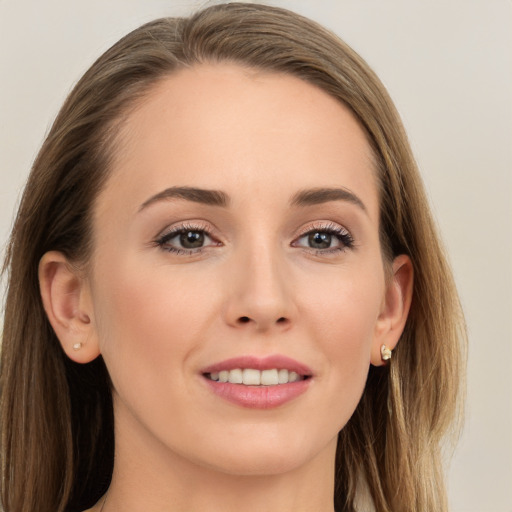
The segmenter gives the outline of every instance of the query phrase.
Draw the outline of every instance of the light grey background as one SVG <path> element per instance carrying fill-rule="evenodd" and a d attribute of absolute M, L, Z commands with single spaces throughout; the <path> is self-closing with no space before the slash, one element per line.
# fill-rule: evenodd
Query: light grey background
<path fill-rule="evenodd" d="M 453 265 L 469 327 L 470 340 L 467 423 L 449 473 L 450 498 L 453 512 L 512 512 L 512 500 L 512 84 L 512 4 L 510 0 L 451 0 L 423 2 L 411 0 L 274 0 L 266 3 L 291 8 L 325 24 L 352 45 L 373 67 L 391 92 L 408 130 Z M 184 15 L 208 2 L 160 0 L 81 0 L 0 0 L 0 243 L 5 244 L 19 196 L 32 161 L 53 118 L 70 88 L 98 55 L 129 30 L 150 19 L 166 15 Z"/>

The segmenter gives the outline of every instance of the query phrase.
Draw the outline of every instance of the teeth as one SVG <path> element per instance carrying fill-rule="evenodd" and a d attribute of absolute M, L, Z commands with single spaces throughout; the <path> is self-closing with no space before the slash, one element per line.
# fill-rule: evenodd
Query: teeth
<path fill-rule="evenodd" d="M 242 384 L 243 382 L 242 370 L 240 369 L 234 369 L 230 371 L 229 372 L 229 377 L 228 381 L 231 383 L 236 384 Z"/>
<path fill-rule="evenodd" d="M 245 385 L 260 385 L 261 383 L 261 372 L 257 370 L 253 369 L 244 369 L 242 373 L 243 379 L 242 378 L 244 386 Z"/>
<path fill-rule="evenodd" d="M 289 382 L 294 382 L 299 380 L 300 379 L 299 375 L 295 372 L 293 372 L 293 371 L 289 373 L 289 379 L 288 377 Z"/>
<path fill-rule="evenodd" d="M 206 376 L 215 381 L 256 386 L 270 386 L 290 383 L 302 380 L 302 378 L 298 373 L 284 369 L 270 369 L 261 371 L 256 369 L 233 369 L 228 371 L 226 370 L 206 374 Z"/>
<path fill-rule="evenodd" d="M 276 369 L 272 369 L 268 370 L 263 370 L 261 373 L 261 384 L 264 385 L 276 385 L 279 383 L 278 378 L 278 370 Z"/>

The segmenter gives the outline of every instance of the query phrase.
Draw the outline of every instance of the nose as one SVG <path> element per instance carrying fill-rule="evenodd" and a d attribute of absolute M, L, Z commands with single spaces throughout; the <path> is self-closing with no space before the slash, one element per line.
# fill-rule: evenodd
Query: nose
<path fill-rule="evenodd" d="M 227 323 L 233 327 L 249 329 L 262 332 L 274 329 L 284 330 L 290 327 L 295 317 L 296 308 L 293 293 L 291 280 L 282 257 L 270 250 L 247 251 L 239 256 L 236 262 L 230 262 L 230 292 L 227 299 L 226 310 Z"/>

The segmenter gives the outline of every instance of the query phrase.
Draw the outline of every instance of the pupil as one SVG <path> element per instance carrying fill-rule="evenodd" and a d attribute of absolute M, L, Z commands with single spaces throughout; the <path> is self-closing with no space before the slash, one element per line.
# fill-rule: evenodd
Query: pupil
<path fill-rule="evenodd" d="M 200 232 L 194 231 L 189 231 L 184 233 L 180 234 L 180 242 L 184 248 L 191 249 L 195 248 L 202 247 L 204 240 L 204 234 Z"/>
<path fill-rule="evenodd" d="M 321 249 L 329 248 L 331 245 L 331 241 L 332 235 L 328 233 L 315 232 L 309 235 L 309 242 L 310 246 L 314 248 Z"/>

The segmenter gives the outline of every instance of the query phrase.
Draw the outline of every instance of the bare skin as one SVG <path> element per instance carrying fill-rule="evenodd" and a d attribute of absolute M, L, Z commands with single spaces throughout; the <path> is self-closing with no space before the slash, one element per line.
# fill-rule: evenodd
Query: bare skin
<path fill-rule="evenodd" d="M 404 255 L 384 264 L 379 243 L 379 202 L 371 151 L 363 131 L 348 109 L 322 91 L 294 77 L 259 72 L 224 63 L 184 69 L 158 85 L 129 117 L 121 131 L 122 148 L 115 159 L 112 175 L 98 198 L 94 214 L 94 253 L 85 275 L 74 270 L 60 253 L 47 253 L 41 263 L 40 273 L 45 307 L 65 351 L 77 362 L 88 362 L 102 353 L 113 381 L 116 430 L 116 456 L 112 483 L 105 503 L 102 499 L 88 512 L 174 512 L 260 510 L 333 512 L 334 462 L 337 435 L 352 415 L 363 391 L 369 366 L 382 364 L 380 346 L 394 348 L 403 329 L 410 303 L 413 276 L 410 261 Z M 260 358 L 278 354 L 299 362 L 309 369 L 305 391 L 276 407 L 247 407 L 212 392 L 211 378 L 203 370 L 209 365 L 245 355 Z M 71 349 L 78 339 L 84 345 L 78 352 Z M 217 191 L 206 198 L 202 191 Z"/>

